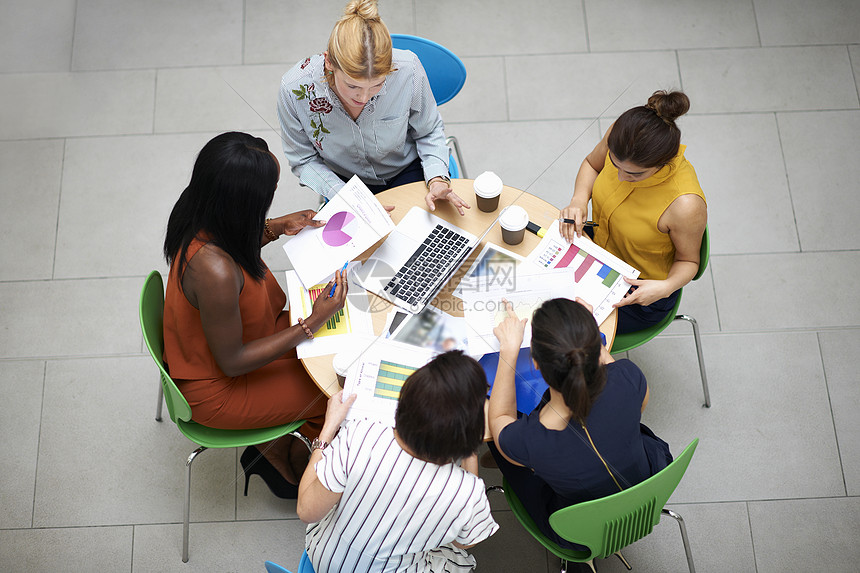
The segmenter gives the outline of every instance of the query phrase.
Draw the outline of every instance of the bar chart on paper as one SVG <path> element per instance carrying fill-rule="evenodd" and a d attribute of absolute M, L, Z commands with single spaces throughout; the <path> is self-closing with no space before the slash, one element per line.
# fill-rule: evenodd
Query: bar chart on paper
<path fill-rule="evenodd" d="M 333 315 L 313 336 L 320 337 L 342 334 L 347 334 L 352 332 L 349 316 L 349 306 L 344 305 L 344 307 Z M 312 309 L 313 304 L 319 296 L 328 296 L 329 292 L 327 288 L 328 284 L 321 284 L 311 287 L 307 292 L 307 297 L 302 297 L 303 309 L 308 317 Z"/>
<path fill-rule="evenodd" d="M 418 368 L 383 360 L 380 363 L 374 389 L 374 396 L 380 398 L 396 400 L 398 399 L 403 385 L 406 380 Z"/>
<path fill-rule="evenodd" d="M 572 244 L 563 239 L 555 224 L 527 259 L 543 269 L 574 269 L 575 289 L 574 295 L 582 298 L 592 305 L 598 323 L 602 322 L 612 311 L 614 304 L 622 299 L 630 286 L 623 280 L 625 276 L 637 279 L 640 272 L 586 238 L 576 236 Z"/>

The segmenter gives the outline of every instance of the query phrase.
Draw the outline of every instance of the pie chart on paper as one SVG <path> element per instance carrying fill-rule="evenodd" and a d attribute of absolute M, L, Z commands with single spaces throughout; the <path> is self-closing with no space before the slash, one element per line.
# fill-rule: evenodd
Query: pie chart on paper
<path fill-rule="evenodd" d="M 349 233 L 352 221 L 356 218 L 354 214 L 344 211 L 340 211 L 331 216 L 322 231 L 322 238 L 324 243 L 330 246 L 338 247 L 347 243 L 352 239 L 352 235 Z"/>

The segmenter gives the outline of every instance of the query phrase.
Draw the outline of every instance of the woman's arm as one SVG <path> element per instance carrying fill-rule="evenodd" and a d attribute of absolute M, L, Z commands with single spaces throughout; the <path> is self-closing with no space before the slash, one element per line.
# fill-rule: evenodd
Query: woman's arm
<path fill-rule="evenodd" d="M 243 275 L 239 266 L 221 249 L 210 244 L 201 248 L 187 265 L 182 282 L 183 291 L 191 304 L 200 311 L 202 327 L 210 350 L 217 364 L 227 376 L 238 376 L 257 369 L 282 356 L 306 338 L 301 325 L 295 325 L 264 338 L 243 343 L 243 327 L 239 304 L 239 297 L 243 287 Z M 327 288 L 326 292 L 336 285 L 335 294 L 331 297 L 319 297 L 314 304 L 312 314 L 304 321 L 313 333 L 344 305 L 348 285 L 339 271 L 335 279 Z"/>
<path fill-rule="evenodd" d="M 574 235 L 581 236 L 584 222 L 588 212 L 588 202 L 590 201 L 595 181 L 604 165 L 608 149 L 608 137 L 611 130 L 611 125 L 603 138 L 587 156 L 582 162 L 574 183 L 574 193 L 569 205 L 560 212 L 561 217 L 576 220 L 576 225 L 563 223 L 560 228 L 562 235 L 569 241 L 573 241 Z"/>
<path fill-rule="evenodd" d="M 707 222 L 707 209 L 705 203 L 699 196 L 692 194 L 678 196 L 658 220 L 658 229 L 669 234 L 675 248 L 675 259 L 665 280 L 638 280 L 624 279 L 630 284 L 637 288 L 614 306 L 618 307 L 633 304 L 648 305 L 668 296 L 691 281 L 698 271 L 700 259 L 701 242 Z"/>
<path fill-rule="evenodd" d="M 528 319 L 520 320 L 514 312 L 511 303 L 503 299 L 508 314 L 507 318 L 494 329 L 494 333 L 500 342 L 500 355 L 495 379 L 491 393 L 489 403 L 488 421 L 492 437 L 499 451 L 506 460 L 518 466 L 522 465 L 508 457 L 499 445 L 499 437 L 502 430 L 517 419 L 516 405 L 515 370 L 518 356 L 524 333 L 524 329 Z"/>
<path fill-rule="evenodd" d="M 315 466 L 322 458 L 322 449 L 314 449 L 300 482 L 297 504 L 297 515 L 304 523 L 314 523 L 319 521 L 341 500 L 342 494 L 329 491 L 319 480 Z M 328 444 L 332 443 L 349 409 L 356 399 L 358 395 L 351 395 L 343 402 L 343 390 L 329 398 L 324 426 L 319 436 L 319 440 Z"/>

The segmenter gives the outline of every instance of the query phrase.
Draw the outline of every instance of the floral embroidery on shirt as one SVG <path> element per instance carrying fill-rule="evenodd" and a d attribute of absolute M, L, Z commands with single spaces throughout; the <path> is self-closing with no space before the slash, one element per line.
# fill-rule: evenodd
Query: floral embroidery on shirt
<path fill-rule="evenodd" d="M 309 57 L 304 60 L 305 61 L 301 64 L 300 68 L 303 69 L 310 63 L 311 59 L 310 57 Z"/>
<path fill-rule="evenodd" d="M 298 89 L 291 90 L 298 100 L 309 100 L 309 109 L 311 117 L 310 122 L 311 126 L 314 130 L 312 136 L 315 146 L 322 151 L 322 139 L 331 132 L 324 126 L 323 117 L 334 109 L 332 105 L 325 97 L 317 97 L 315 90 L 315 84 L 301 84 Z"/>

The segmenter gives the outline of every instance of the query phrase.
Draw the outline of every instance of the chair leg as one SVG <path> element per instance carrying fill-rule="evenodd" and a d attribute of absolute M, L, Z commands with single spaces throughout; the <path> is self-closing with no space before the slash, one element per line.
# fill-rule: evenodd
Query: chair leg
<path fill-rule="evenodd" d="M 300 440 L 304 443 L 308 450 L 308 451 L 312 453 L 312 445 L 308 438 L 306 437 L 298 431 L 295 431 L 288 434 Z"/>
<path fill-rule="evenodd" d="M 454 153 L 459 167 L 460 173 L 461 178 L 467 179 L 468 177 L 465 166 L 463 161 L 462 156 L 457 138 L 453 136 L 448 136 L 446 139 L 446 145 L 453 146 Z"/>
<path fill-rule="evenodd" d="M 159 378 L 158 395 L 158 400 L 157 405 L 156 418 L 155 416 L 156 421 L 161 422 L 162 420 L 162 408 L 164 400 L 163 397 L 163 386 L 161 385 L 161 381 Z"/>
<path fill-rule="evenodd" d="M 182 556 L 182 560 L 185 564 L 189 559 L 189 536 L 190 514 L 191 477 L 191 465 L 197 455 L 208 449 L 201 446 L 189 455 L 186 462 L 187 469 L 186 492 L 183 511 L 184 515 L 183 520 L 183 533 Z"/>
<path fill-rule="evenodd" d="M 628 562 L 623 556 L 620 551 L 618 551 L 613 554 L 618 557 L 624 565 L 628 571 L 633 569 L 632 568 L 632 567 Z"/>
<path fill-rule="evenodd" d="M 696 346 L 697 354 L 705 401 L 703 405 L 705 407 L 710 407 L 710 401 L 706 370 L 704 363 L 700 334 L 697 322 L 693 317 L 684 314 L 675 316 L 675 320 L 684 320 L 690 323 L 693 328 L 694 338 Z"/>
<path fill-rule="evenodd" d="M 683 543 L 690 573 L 695 573 L 695 569 L 691 550 L 684 520 L 681 516 L 673 511 L 664 508 L 661 513 L 667 515 L 673 518 L 678 522 L 680 529 Z"/>

